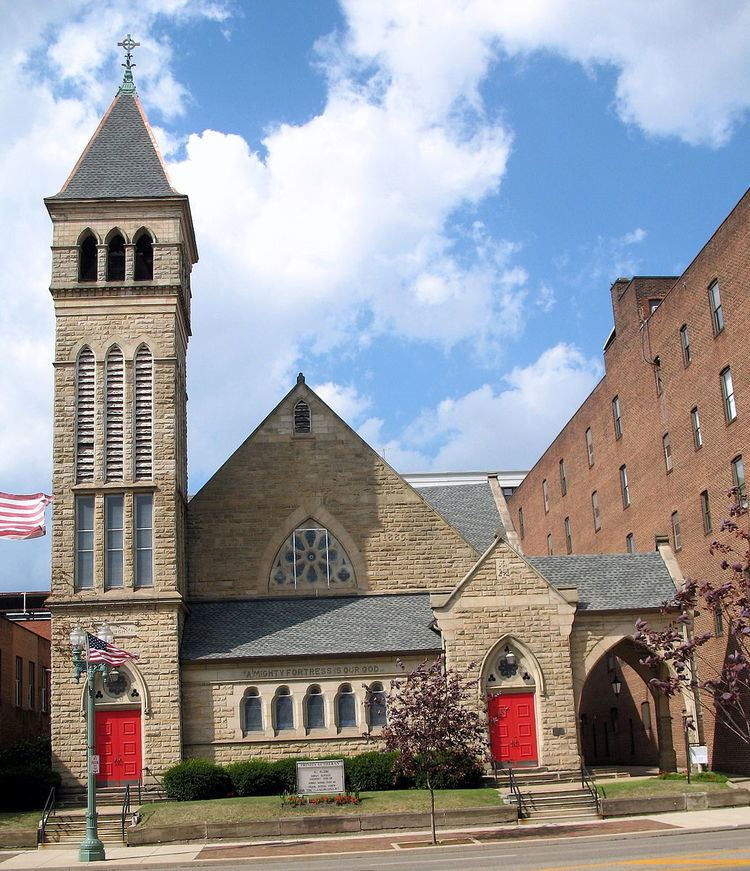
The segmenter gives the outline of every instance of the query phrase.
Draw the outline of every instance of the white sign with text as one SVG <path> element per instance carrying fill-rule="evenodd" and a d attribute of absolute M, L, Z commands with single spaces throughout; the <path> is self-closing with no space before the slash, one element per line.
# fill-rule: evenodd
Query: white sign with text
<path fill-rule="evenodd" d="M 344 760 L 321 760 L 323 761 L 296 762 L 297 778 L 297 793 L 301 795 L 332 794 L 344 793 L 345 789 L 344 766 Z"/>

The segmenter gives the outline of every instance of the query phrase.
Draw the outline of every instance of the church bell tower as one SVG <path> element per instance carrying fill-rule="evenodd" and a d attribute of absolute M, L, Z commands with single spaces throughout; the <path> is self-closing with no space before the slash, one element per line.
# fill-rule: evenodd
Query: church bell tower
<path fill-rule="evenodd" d="M 53 616 L 52 738 L 54 763 L 67 783 L 82 782 L 85 776 L 85 734 L 81 688 L 73 681 L 68 633 L 76 624 L 92 632 L 104 621 L 114 630 L 114 644 L 138 655 L 138 661 L 122 670 L 115 684 L 97 688 L 97 742 L 105 735 L 130 753 L 101 751 L 99 783 L 114 785 L 136 781 L 145 766 L 156 773 L 181 759 L 179 644 L 184 611 L 187 483 L 186 428 L 186 354 L 190 328 L 190 274 L 198 257 L 188 198 L 173 189 L 133 82 L 131 50 L 137 45 L 128 37 L 122 44 L 127 51 L 123 84 L 60 191 L 45 201 L 53 226 L 51 293 L 56 317 L 54 412 L 51 612 Z"/>

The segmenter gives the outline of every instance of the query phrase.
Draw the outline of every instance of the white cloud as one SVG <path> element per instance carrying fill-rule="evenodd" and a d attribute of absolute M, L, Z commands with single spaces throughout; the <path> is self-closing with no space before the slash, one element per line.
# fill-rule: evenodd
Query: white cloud
<path fill-rule="evenodd" d="M 372 404 L 371 398 L 363 395 L 352 385 L 343 385 L 329 381 L 312 387 L 313 391 L 319 395 L 332 409 L 351 426 L 356 426 L 363 414 L 369 409 Z"/>

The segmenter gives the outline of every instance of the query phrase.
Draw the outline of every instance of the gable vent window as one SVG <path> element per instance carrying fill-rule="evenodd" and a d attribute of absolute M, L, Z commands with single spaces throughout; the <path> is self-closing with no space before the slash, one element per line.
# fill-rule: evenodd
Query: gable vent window
<path fill-rule="evenodd" d="M 80 351 L 77 363 L 76 382 L 76 477 L 77 483 L 92 481 L 94 477 L 94 431 L 95 415 L 94 411 L 95 401 L 95 362 L 93 353 L 90 348 L 86 347 Z"/>
<path fill-rule="evenodd" d="M 118 232 L 109 240 L 107 250 L 107 261 L 106 280 L 109 282 L 124 281 L 125 277 L 125 245 L 123 237 Z"/>
<path fill-rule="evenodd" d="M 151 351 L 145 346 L 141 346 L 136 354 L 134 372 L 134 471 L 136 480 L 150 480 L 153 476 L 153 357 Z"/>
<path fill-rule="evenodd" d="M 123 355 L 121 349 L 114 347 L 108 353 L 106 362 L 105 457 L 106 481 L 123 480 L 123 458 L 124 370 Z"/>
<path fill-rule="evenodd" d="M 303 400 L 299 400 L 294 407 L 294 434 L 300 434 L 311 433 L 311 411 L 309 405 Z"/>

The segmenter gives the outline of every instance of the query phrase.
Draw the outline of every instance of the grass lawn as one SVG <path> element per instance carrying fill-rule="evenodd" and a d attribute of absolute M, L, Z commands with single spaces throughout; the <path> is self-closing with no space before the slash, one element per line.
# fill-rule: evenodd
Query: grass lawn
<path fill-rule="evenodd" d="M 361 804 L 340 806 L 333 805 L 311 806 L 294 808 L 282 805 L 279 796 L 248 797 L 188 802 L 162 802 L 143 805 L 141 809 L 142 826 L 165 826 L 179 824 L 234 822 L 275 819 L 279 817 L 338 815 L 358 815 L 429 810 L 429 792 L 425 790 L 394 790 L 379 792 L 360 792 Z M 489 807 L 503 804 L 498 791 L 491 788 L 435 791 L 437 810 L 475 807 Z"/>
<path fill-rule="evenodd" d="M 36 830 L 42 814 L 41 810 L 37 811 L 9 812 L 0 812 L 0 828 L 4 828 L 16 830 Z"/>
<path fill-rule="evenodd" d="M 704 792 L 725 789 L 729 788 L 725 782 L 718 782 L 711 780 L 694 780 L 689 785 L 686 778 L 672 775 L 669 779 L 661 778 L 625 779 L 597 785 L 600 794 L 607 798 L 649 796 L 660 796 L 690 792 Z"/>

